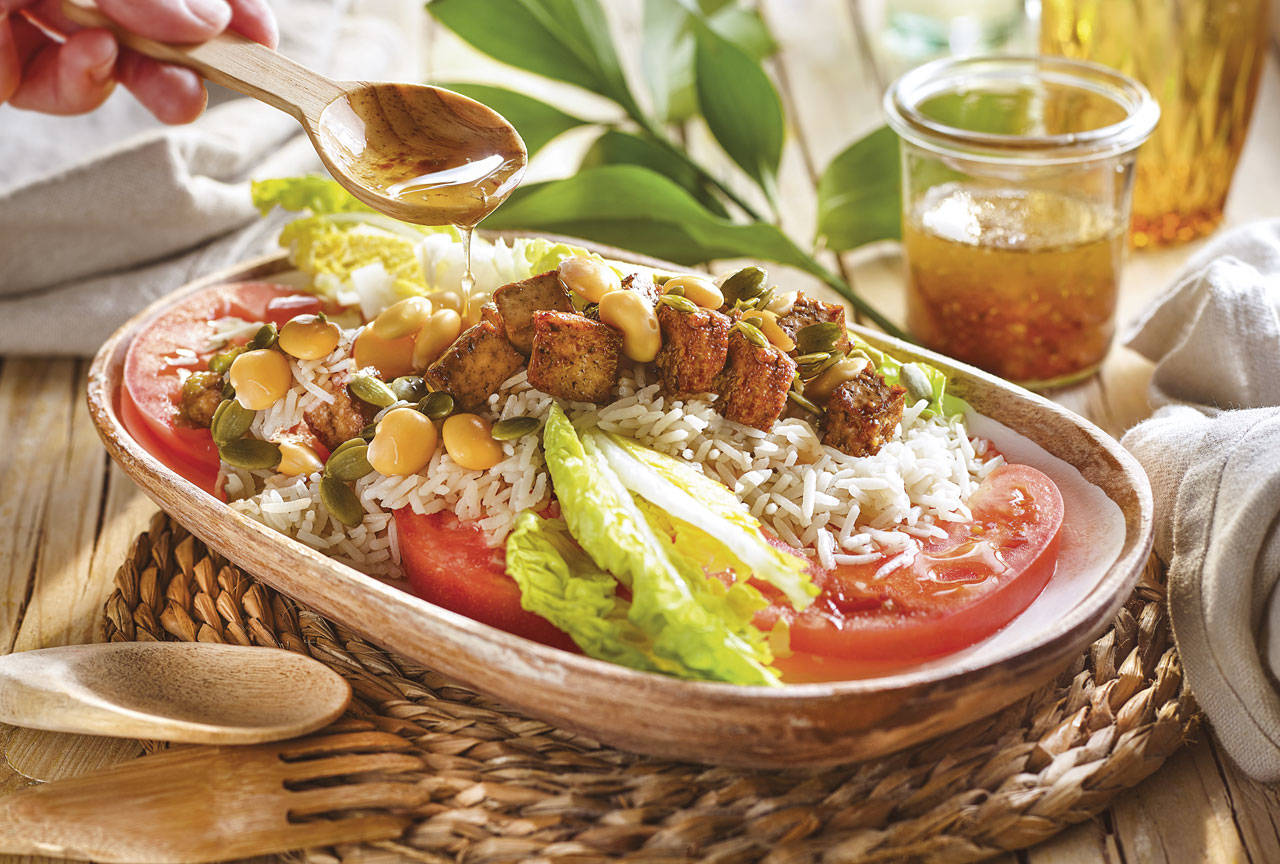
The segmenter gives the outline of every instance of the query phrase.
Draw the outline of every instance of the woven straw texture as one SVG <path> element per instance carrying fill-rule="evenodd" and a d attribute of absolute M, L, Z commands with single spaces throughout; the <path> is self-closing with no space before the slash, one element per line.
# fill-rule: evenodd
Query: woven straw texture
<path fill-rule="evenodd" d="M 414 812 L 415 826 L 396 842 L 309 852 L 314 862 L 398 858 L 428 862 L 499 862 L 516 861 L 771 862 L 971 861 L 1033 844 L 1104 809 L 1114 796 L 1148 776 L 1184 742 L 1198 720 L 1169 633 L 1161 574 L 1153 563 L 1115 624 L 1050 685 L 990 718 L 908 751 L 859 765 L 805 772 L 755 772 L 664 761 L 622 752 L 514 713 L 416 664 L 400 660 L 271 590 L 217 555 L 163 514 L 157 514 L 120 569 L 105 613 L 109 640 L 193 640 L 276 646 L 307 653 L 345 675 L 356 692 L 351 715 L 408 738 L 424 759 L 418 783 L 430 792 L 430 802 Z"/>

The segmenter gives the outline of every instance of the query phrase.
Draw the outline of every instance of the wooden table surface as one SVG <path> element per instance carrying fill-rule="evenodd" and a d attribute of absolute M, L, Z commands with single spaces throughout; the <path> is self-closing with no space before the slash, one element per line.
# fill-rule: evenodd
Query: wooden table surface
<path fill-rule="evenodd" d="M 10 357 L 0 359 L 0 518 L 7 529 L 0 534 L 0 653 L 99 639 L 99 621 L 114 571 L 155 507 L 108 461 L 89 422 L 84 403 L 86 360 Z M 1107 862 L 1280 861 L 1280 795 L 1241 774 L 1206 732 L 1150 778 L 1097 818 L 1006 860 L 1048 864 Z M 813 236 L 816 178 L 829 159 L 852 140 L 881 122 L 879 101 L 884 75 L 863 48 L 874 41 L 850 0 L 770 0 L 761 6 L 782 50 L 770 63 L 792 119 L 781 177 L 784 228 L 800 239 Z M 411 43 L 423 49 L 423 76 L 502 83 L 608 121 L 607 106 L 570 88 L 525 76 L 482 57 L 425 19 L 416 0 L 364 0 L 363 6 L 403 17 L 411 29 Z M 1228 225 L 1279 214 L 1275 190 L 1280 189 L 1280 48 L 1272 48 L 1252 129 L 1227 210 Z M 1117 436 L 1149 413 L 1146 391 L 1151 366 L 1123 347 L 1116 347 L 1098 378 L 1054 396 Z M 7 740 L 8 764 L 0 765 L 0 792 L 29 783 L 11 764 L 36 777 L 59 776 L 138 753 L 136 744 L 14 731 Z M 842 256 L 836 263 L 881 308 L 901 319 L 901 279 L 896 248 L 881 247 Z M 1199 244 L 1133 255 L 1125 271 L 1121 319 L 1128 322 L 1165 285 Z M 591 135 L 576 131 L 547 147 L 531 168 L 534 179 L 568 174 Z M 612 0 L 607 5 L 633 73 L 637 72 L 638 1 Z M 684 130 L 689 149 L 723 167 L 704 129 Z M 797 274 L 781 274 L 783 283 L 812 290 L 811 280 Z"/>

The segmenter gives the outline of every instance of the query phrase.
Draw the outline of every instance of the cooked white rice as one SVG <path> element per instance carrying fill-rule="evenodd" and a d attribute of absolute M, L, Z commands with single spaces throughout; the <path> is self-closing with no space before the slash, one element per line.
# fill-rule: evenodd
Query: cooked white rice
<path fill-rule="evenodd" d="M 921 418 L 924 401 L 906 408 L 898 432 L 871 457 L 852 457 L 822 445 L 814 429 L 802 419 L 782 419 L 767 433 L 726 420 L 714 408 L 714 396 L 670 400 L 638 365 L 621 377 L 617 399 L 604 407 L 576 402 L 563 406 L 574 421 L 629 436 L 654 449 L 690 461 L 732 489 L 762 523 L 784 541 L 802 548 L 826 567 L 871 562 L 887 554 L 893 556 L 876 575 L 881 576 L 912 560 L 922 539 L 941 532 L 937 523 L 970 519 L 967 500 L 984 476 L 1004 461 L 980 440 L 970 440 L 960 419 Z M 460 468 L 441 447 L 421 473 L 407 476 L 368 475 L 354 486 L 367 514 L 359 527 L 347 530 L 328 516 L 318 496 L 319 474 L 296 478 L 224 467 L 225 493 L 235 509 L 311 546 L 374 575 L 397 577 L 399 557 L 391 511 L 408 506 L 420 514 L 452 509 L 461 519 L 477 521 L 490 545 L 502 545 L 521 510 L 546 504 L 552 491 L 537 433 L 502 445 L 507 458 L 486 472 Z M 291 361 L 296 383 L 286 396 L 255 419 L 251 435 L 277 440 L 302 427 L 304 411 L 319 402 L 332 400 L 331 392 L 355 367 L 348 354 L 354 331 L 347 331 L 334 353 L 318 361 Z M 507 381 L 488 403 L 496 419 L 525 416 L 545 419 L 553 398 L 530 387 L 523 371 Z"/>

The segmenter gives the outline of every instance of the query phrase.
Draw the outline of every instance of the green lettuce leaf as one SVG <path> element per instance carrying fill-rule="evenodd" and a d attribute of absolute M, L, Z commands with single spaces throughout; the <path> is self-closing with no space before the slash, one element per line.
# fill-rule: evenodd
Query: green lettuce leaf
<path fill-rule="evenodd" d="M 948 418 L 963 416 L 969 407 L 964 400 L 947 392 L 948 379 L 946 373 L 929 364 L 919 361 L 910 363 L 923 373 L 930 385 L 932 393 L 928 406 L 920 415 L 925 417 L 940 416 Z M 879 372 L 888 384 L 901 384 L 903 362 L 872 346 L 856 334 L 850 333 L 853 347 L 861 350 L 869 356 Z"/>
<path fill-rule="evenodd" d="M 766 665 L 772 659 L 762 634 L 750 622 L 750 615 L 737 613 L 728 598 L 727 586 L 705 576 L 699 566 L 675 549 L 670 538 L 658 534 L 591 440 L 582 440 L 562 410 L 554 405 L 544 428 L 544 454 L 564 517 L 572 536 L 599 567 L 611 573 L 632 590 L 632 602 L 627 619 L 653 640 L 655 654 L 686 667 L 694 677 L 744 684 L 778 685 L 777 673 Z"/>
<path fill-rule="evenodd" d="M 616 595 L 614 577 L 598 568 L 573 540 L 564 521 L 541 518 L 531 510 L 521 513 L 506 545 L 506 569 L 521 589 L 521 607 L 542 617 L 568 634 L 587 655 L 637 669 L 679 675 L 684 668 L 654 654 L 652 640 L 627 619 L 628 603 Z"/>
<path fill-rule="evenodd" d="M 729 489 L 688 464 L 643 446 L 631 439 L 600 432 L 588 433 L 588 441 L 599 448 L 627 489 L 660 508 L 676 520 L 686 523 L 721 544 L 724 554 L 741 565 L 734 568 L 740 580 L 753 576 L 777 587 L 797 610 L 806 608 L 820 591 L 810 580 L 806 559 L 779 549 L 768 542 L 759 522 Z"/>
<path fill-rule="evenodd" d="M 300 218 L 289 223 L 280 231 L 279 244 L 288 250 L 291 264 L 312 276 L 316 289 L 322 294 L 330 294 L 350 278 L 353 271 L 377 263 L 390 275 L 396 293 L 401 296 L 425 293 L 427 286 L 417 246 L 421 234 L 386 217 L 359 213 L 340 213 Z"/>
<path fill-rule="evenodd" d="M 253 203 L 264 216 L 275 206 L 294 212 L 308 211 L 315 216 L 343 212 L 373 211 L 360 202 L 333 180 L 315 175 L 309 176 L 267 179 L 251 182 L 251 194 Z"/>

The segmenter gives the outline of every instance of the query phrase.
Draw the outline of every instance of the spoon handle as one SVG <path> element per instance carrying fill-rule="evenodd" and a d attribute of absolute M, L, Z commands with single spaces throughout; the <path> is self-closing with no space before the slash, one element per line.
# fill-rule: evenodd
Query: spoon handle
<path fill-rule="evenodd" d="M 190 68 L 211 81 L 257 99 L 292 115 L 301 121 L 314 123 L 325 106 L 344 92 L 335 82 L 290 60 L 273 50 L 234 33 L 225 32 L 204 43 L 193 45 L 177 45 L 157 42 L 126 30 L 103 14 L 91 0 L 62 0 L 62 11 L 67 18 L 82 26 L 109 30 L 128 48 L 158 60 Z"/>

